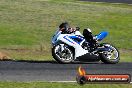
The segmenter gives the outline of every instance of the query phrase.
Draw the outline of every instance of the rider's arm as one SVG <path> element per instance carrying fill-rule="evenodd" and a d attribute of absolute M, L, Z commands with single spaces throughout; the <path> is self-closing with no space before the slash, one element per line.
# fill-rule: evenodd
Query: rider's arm
<path fill-rule="evenodd" d="M 81 29 L 79 27 L 75 27 L 77 28 L 73 28 L 75 29 L 74 33 L 75 35 L 79 35 L 83 36 L 80 32 L 79 30 Z"/>

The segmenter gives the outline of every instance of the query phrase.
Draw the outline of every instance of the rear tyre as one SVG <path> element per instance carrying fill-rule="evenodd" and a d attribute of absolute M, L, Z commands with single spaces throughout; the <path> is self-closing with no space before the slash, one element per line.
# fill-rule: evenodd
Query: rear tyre
<path fill-rule="evenodd" d="M 73 62 L 74 56 L 73 58 L 73 53 L 69 46 L 68 46 L 65 44 L 59 44 L 55 46 L 52 48 L 52 55 L 55 60 L 59 63 L 69 63 Z"/>
<path fill-rule="evenodd" d="M 119 53 L 118 49 L 114 46 L 110 44 L 107 43 L 106 45 L 106 43 L 104 44 L 103 45 L 110 48 L 112 50 L 108 51 L 105 51 L 100 54 L 100 57 L 101 61 L 107 64 L 115 64 L 119 62 L 120 58 L 119 57 Z"/>

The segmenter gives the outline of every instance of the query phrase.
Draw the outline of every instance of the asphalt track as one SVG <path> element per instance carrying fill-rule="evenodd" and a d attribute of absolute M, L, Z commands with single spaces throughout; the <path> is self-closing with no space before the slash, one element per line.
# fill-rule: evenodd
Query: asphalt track
<path fill-rule="evenodd" d="M 75 81 L 77 73 L 77 70 L 80 65 L 86 70 L 86 73 L 91 74 L 128 74 L 132 75 L 132 63 L 128 62 L 124 62 L 116 64 L 104 64 L 99 62 L 89 63 L 84 63 L 80 64 L 76 63 L 72 64 L 59 64 L 54 61 L 40 61 L 42 62 L 36 61 L 0 61 L 0 81 Z"/>
<path fill-rule="evenodd" d="M 115 3 L 123 3 L 132 4 L 132 0 L 79 0 L 82 1 L 87 1 L 98 2 L 102 2 Z"/>

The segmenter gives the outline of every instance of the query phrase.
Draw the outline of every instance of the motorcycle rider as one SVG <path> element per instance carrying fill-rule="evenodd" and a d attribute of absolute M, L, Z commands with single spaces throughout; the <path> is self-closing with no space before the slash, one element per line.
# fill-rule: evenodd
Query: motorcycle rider
<path fill-rule="evenodd" d="M 92 34 L 91 30 L 88 28 L 83 30 L 83 35 L 85 38 L 89 43 L 90 47 L 93 47 L 91 48 L 95 47 L 96 41 L 96 39 Z M 80 28 L 79 27 L 73 28 L 71 28 L 69 24 L 67 23 L 69 22 L 63 22 L 65 23 L 61 23 L 59 27 L 59 30 L 61 30 L 63 34 L 64 33 L 71 34 L 76 32 L 78 29 L 78 32 Z"/>

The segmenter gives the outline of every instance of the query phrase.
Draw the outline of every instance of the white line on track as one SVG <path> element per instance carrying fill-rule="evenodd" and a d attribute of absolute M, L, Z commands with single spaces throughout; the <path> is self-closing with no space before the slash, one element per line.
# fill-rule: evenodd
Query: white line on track
<path fill-rule="evenodd" d="M 50 81 L 48 82 L 53 82 L 64 83 L 76 83 L 76 81 Z M 132 82 L 129 83 L 132 84 Z"/>
<path fill-rule="evenodd" d="M 51 82 L 56 82 L 65 83 L 72 82 L 70 83 L 75 83 L 77 81 L 48 81 Z"/>

